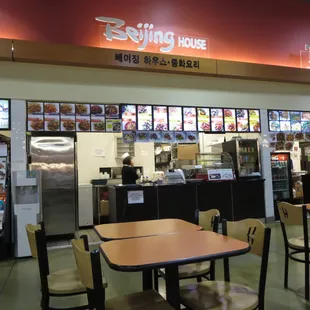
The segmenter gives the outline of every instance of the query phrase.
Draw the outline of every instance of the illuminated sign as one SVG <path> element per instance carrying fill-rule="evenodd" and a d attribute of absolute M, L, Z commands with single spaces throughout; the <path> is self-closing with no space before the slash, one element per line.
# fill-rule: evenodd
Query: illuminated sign
<path fill-rule="evenodd" d="M 150 43 L 154 44 L 160 47 L 160 51 L 164 53 L 168 53 L 173 51 L 176 46 L 180 48 L 206 51 L 208 48 L 207 41 L 208 40 L 183 36 L 176 36 L 174 32 L 170 31 L 165 32 L 158 30 L 156 30 L 154 24 L 144 23 L 138 23 L 136 27 L 128 26 L 125 27 L 126 22 L 120 19 L 107 17 L 96 17 L 96 20 L 105 24 L 105 30 L 103 34 L 108 41 L 118 40 L 121 41 L 126 41 L 130 40 L 138 45 L 137 50 L 141 51 L 145 50 Z"/>

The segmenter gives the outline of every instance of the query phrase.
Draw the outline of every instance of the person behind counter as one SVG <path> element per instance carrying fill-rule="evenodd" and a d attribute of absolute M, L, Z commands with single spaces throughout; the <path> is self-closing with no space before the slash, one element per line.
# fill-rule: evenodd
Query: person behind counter
<path fill-rule="evenodd" d="M 128 156 L 123 160 L 122 177 L 122 184 L 125 185 L 136 184 L 136 180 L 140 179 L 139 178 L 138 174 L 136 172 L 133 167 L 134 165 L 134 164 L 131 157 L 129 156 Z"/>

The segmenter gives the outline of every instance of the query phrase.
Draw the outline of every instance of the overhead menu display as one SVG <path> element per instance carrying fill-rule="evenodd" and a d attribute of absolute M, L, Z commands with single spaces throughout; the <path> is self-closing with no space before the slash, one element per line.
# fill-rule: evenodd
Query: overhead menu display
<path fill-rule="evenodd" d="M 183 115 L 184 131 L 196 131 L 197 129 L 197 123 L 196 112 L 196 108 L 195 108 L 185 107 L 187 108 L 183 108 Z"/>
<path fill-rule="evenodd" d="M 128 131 L 137 129 L 136 125 L 137 123 L 136 106 L 134 105 L 122 105 L 122 130 L 128 130 Z"/>
<path fill-rule="evenodd" d="M 249 119 L 248 110 L 246 109 L 236 109 L 237 127 L 237 131 L 240 132 L 245 132 L 249 131 Z"/>
<path fill-rule="evenodd" d="M 153 106 L 153 129 L 156 131 L 167 131 L 168 129 L 168 124 L 167 107 L 165 106 Z"/>
<path fill-rule="evenodd" d="M 281 132 L 279 131 L 288 132 L 294 132 L 298 131 L 305 132 L 310 132 L 310 112 L 304 111 L 286 111 L 272 110 L 268 110 L 269 130 L 273 132 Z"/>
<path fill-rule="evenodd" d="M 152 106 L 148 105 L 138 105 L 138 130 L 152 130 L 153 123 L 152 120 Z"/>
<path fill-rule="evenodd" d="M 190 139 L 182 135 L 174 135 L 174 139 L 180 142 L 184 140 L 194 141 L 192 132 L 260 132 L 260 111 L 256 109 L 212 108 L 204 107 L 190 107 L 164 106 L 125 104 L 76 103 L 40 102 L 27 102 L 27 131 L 76 132 L 110 132 L 133 131 L 150 132 L 146 139 L 146 134 L 141 135 L 139 140 L 143 140 L 158 141 L 155 138 L 155 132 L 191 132 Z M 298 130 L 310 131 L 310 112 L 286 111 L 275 111 L 273 110 L 269 112 L 269 124 L 271 131 L 281 131 Z M 0 119 L 1 117 L 1 109 L 8 112 L 10 102 L 6 99 L 8 109 L 2 104 L 5 100 L 0 100 Z M 165 135 L 167 142 L 171 140 Z"/>
<path fill-rule="evenodd" d="M 235 109 L 224 109 L 224 115 L 225 131 L 230 132 L 236 132 L 236 114 Z"/>
<path fill-rule="evenodd" d="M 0 130 L 5 130 L 10 129 L 10 101 L 8 100 L 0 99 Z"/>
<path fill-rule="evenodd" d="M 210 109 L 208 108 L 197 108 L 198 129 L 198 131 L 208 132 L 211 130 L 210 121 Z"/>
<path fill-rule="evenodd" d="M 211 110 L 211 130 L 214 132 L 220 132 L 224 131 L 223 113 L 223 109 L 219 109 L 213 108 Z"/>
<path fill-rule="evenodd" d="M 170 107 L 168 108 L 169 122 L 169 130 L 172 131 L 182 131 L 183 129 L 182 112 L 182 108 L 180 107 Z"/>

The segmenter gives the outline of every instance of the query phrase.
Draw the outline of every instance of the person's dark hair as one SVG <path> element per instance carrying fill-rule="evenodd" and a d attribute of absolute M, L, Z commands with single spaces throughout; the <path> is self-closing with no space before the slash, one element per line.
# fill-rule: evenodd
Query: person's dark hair
<path fill-rule="evenodd" d="M 125 159 L 124 157 L 123 164 L 124 165 L 131 165 L 131 160 L 133 159 L 129 156 L 128 155 Z"/>

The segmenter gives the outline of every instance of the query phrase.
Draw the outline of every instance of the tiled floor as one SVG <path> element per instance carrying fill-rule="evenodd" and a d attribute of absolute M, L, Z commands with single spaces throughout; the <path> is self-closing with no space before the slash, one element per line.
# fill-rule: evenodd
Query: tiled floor
<path fill-rule="evenodd" d="M 266 309 L 271 310 L 306 309 L 310 310 L 310 304 L 306 303 L 302 296 L 298 296 L 297 291 L 303 287 L 304 277 L 304 265 L 293 262 L 290 263 L 290 272 L 289 285 L 291 289 L 287 290 L 283 289 L 283 271 L 284 253 L 282 236 L 280 229 L 279 224 L 272 224 L 272 239 L 266 293 Z M 0 310 L 40 310 L 40 287 L 36 260 L 32 259 L 21 259 L 16 261 L 0 262 Z M 113 271 L 102 260 L 104 272 L 109 284 L 107 291 L 107 298 L 125 294 L 141 290 L 141 273 L 124 273 Z M 258 258 L 250 255 L 246 255 L 231 259 L 231 280 L 235 282 L 247 284 L 256 289 L 258 284 L 260 262 Z M 75 265 L 73 254 L 71 249 L 49 250 L 50 265 L 52 270 L 62 267 L 71 267 Z M 61 302 L 58 300 L 53 300 L 53 306 L 64 306 L 71 305 L 85 301 L 82 297 L 69 299 L 66 299 Z M 217 264 L 217 278 L 222 280 L 222 264 L 220 260 Z M 161 279 L 160 283 L 161 291 L 164 292 L 164 283 Z M 189 283 L 193 280 L 188 280 L 181 283 Z M 93 248 L 98 246 L 92 245 Z"/>

